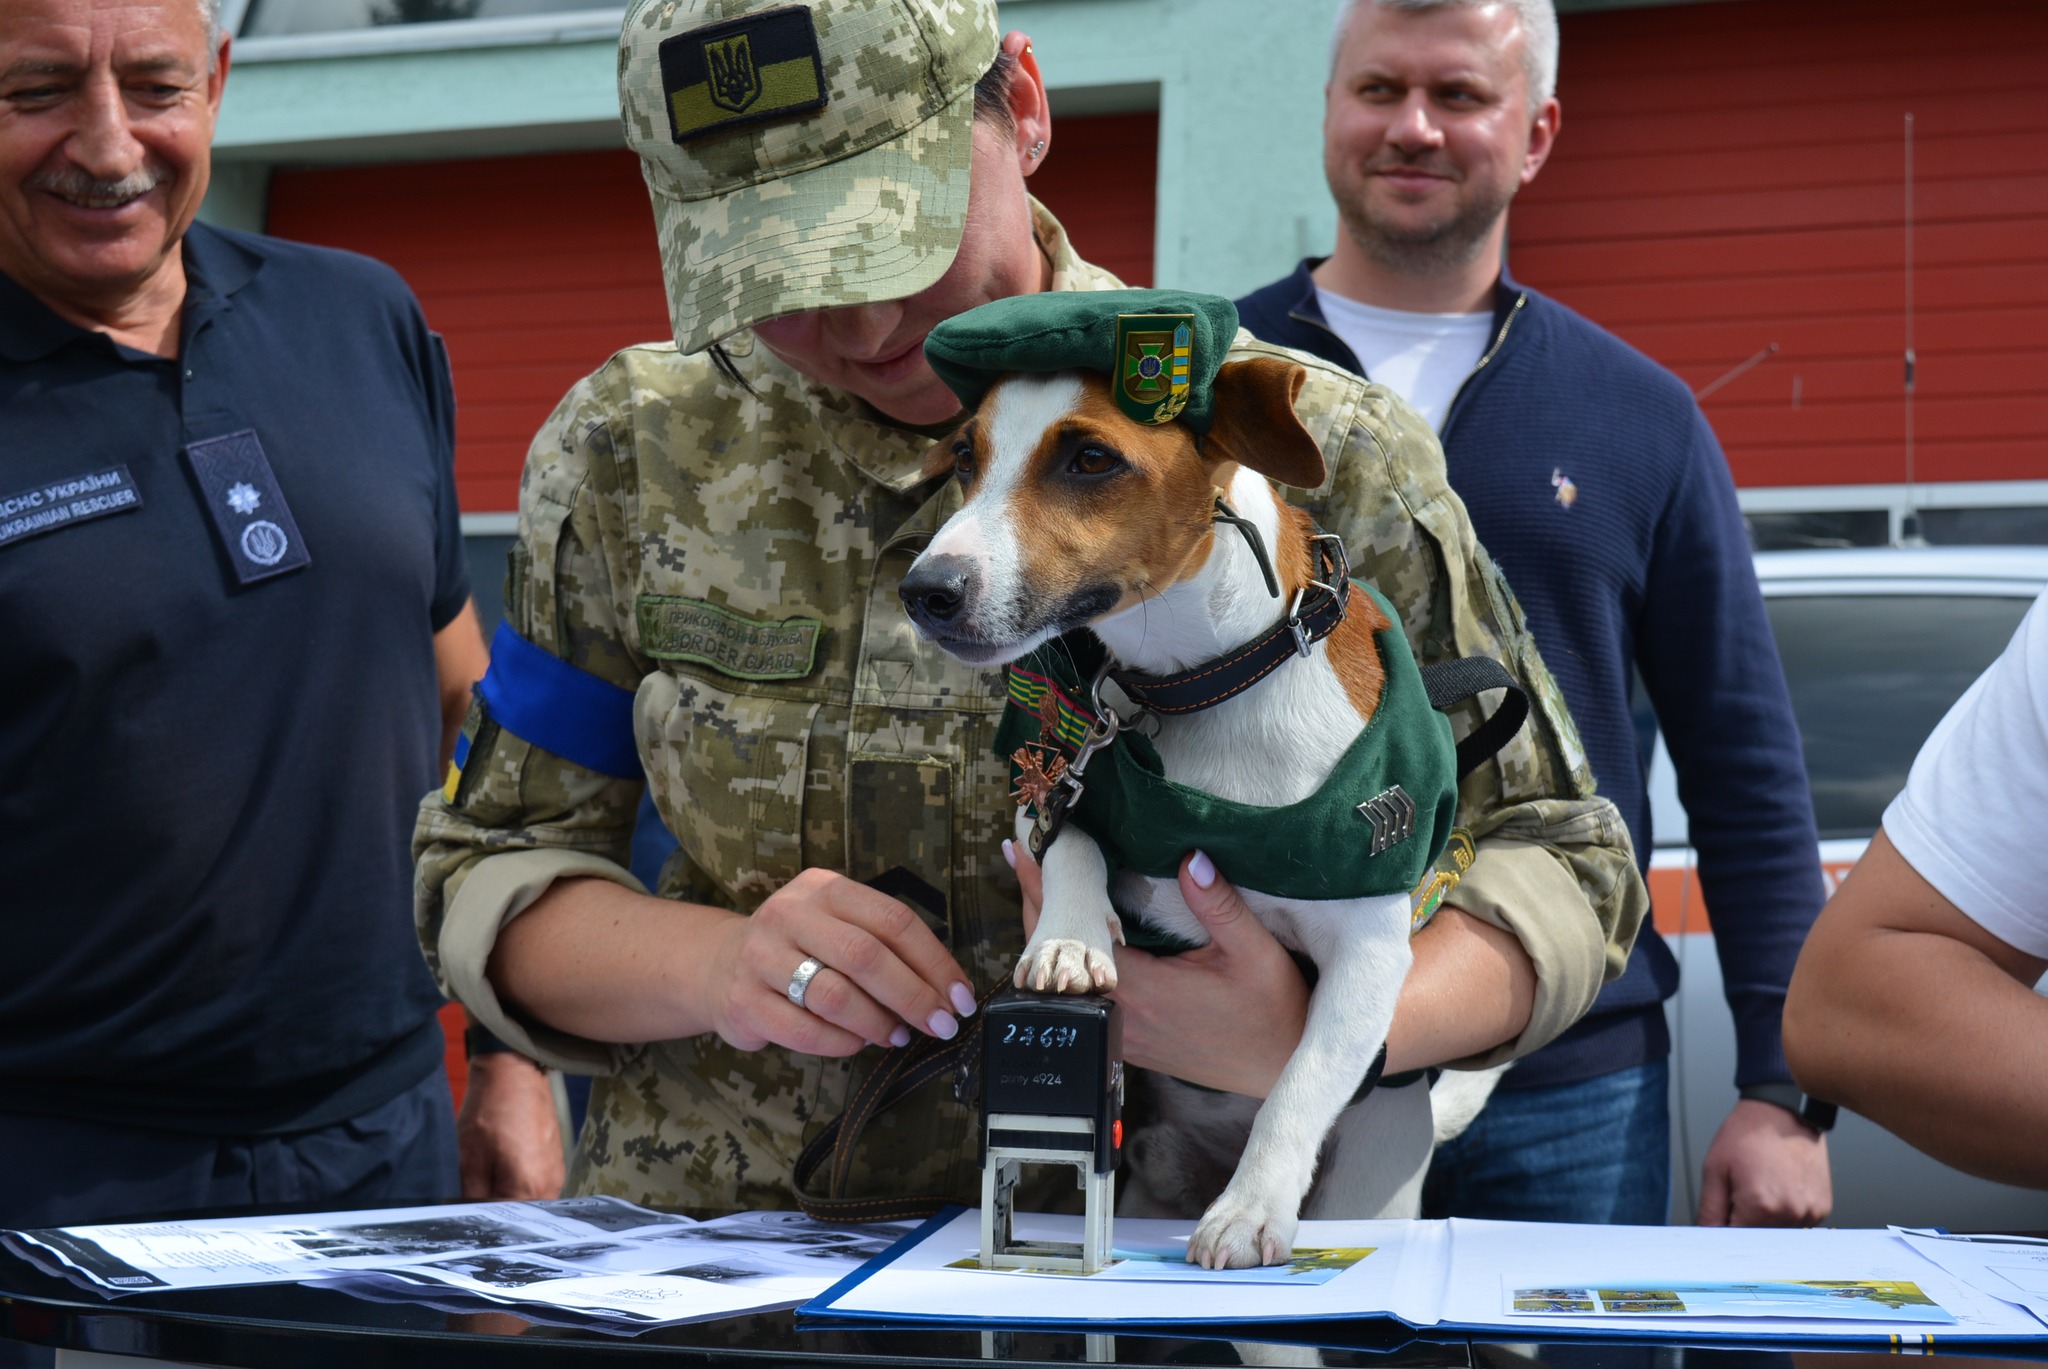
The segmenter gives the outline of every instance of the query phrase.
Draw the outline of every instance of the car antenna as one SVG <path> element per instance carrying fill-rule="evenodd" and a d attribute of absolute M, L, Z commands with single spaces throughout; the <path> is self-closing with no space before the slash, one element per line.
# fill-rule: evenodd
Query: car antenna
<path fill-rule="evenodd" d="M 1905 343 L 1903 376 L 1905 433 L 1905 506 L 1899 525 L 1896 545 L 1909 547 L 1927 545 L 1922 529 L 1915 482 L 1915 427 L 1914 400 L 1916 361 L 1914 326 L 1914 115 L 1909 111 L 1904 114 L 1904 300 Z"/>

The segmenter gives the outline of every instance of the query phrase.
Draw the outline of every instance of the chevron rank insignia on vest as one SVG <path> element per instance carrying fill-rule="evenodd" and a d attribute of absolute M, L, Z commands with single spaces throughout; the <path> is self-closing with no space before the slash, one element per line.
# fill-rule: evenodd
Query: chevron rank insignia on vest
<path fill-rule="evenodd" d="M 1369 854 L 1378 855 L 1414 835 L 1416 803 L 1401 786 L 1397 784 L 1356 806 L 1356 811 L 1371 825 L 1373 833 Z"/>

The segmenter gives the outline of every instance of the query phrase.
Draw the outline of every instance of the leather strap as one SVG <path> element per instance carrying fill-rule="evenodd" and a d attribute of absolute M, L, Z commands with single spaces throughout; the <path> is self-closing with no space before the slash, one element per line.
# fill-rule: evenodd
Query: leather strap
<path fill-rule="evenodd" d="M 1501 663 L 1487 656 L 1458 657 L 1421 668 L 1426 693 L 1432 708 L 1443 712 L 1491 688 L 1507 690 L 1499 708 L 1456 745 L 1456 775 L 1461 780 L 1504 747 L 1522 727 L 1530 711 L 1529 699 L 1522 687 Z"/>
<path fill-rule="evenodd" d="M 928 1217 L 959 1200 L 951 1195 L 897 1195 L 869 1198 L 845 1197 L 846 1183 L 861 1136 L 876 1115 L 918 1089 L 953 1072 L 972 1067 L 978 1058 L 985 1012 L 977 1011 L 950 1042 L 919 1035 L 910 1046 L 889 1052 L 862 1083 L 844 1111 L 825 1125 L 802 1151 L 792 1172 L 792 1186 L 800 1210 L 817 1220 L 850 1223 L 910 1220 Z M 822 1167 L 828 1170 L 823 1194 L 809 1192 L 814 1178 Z M 1002 986 L 999 982 L 979 999 L 980 1008 L 984 1010 Z"/>
<path fill-rule="evenodd" d="M 1114 669 L 1109 674 L 1134 703 L 1152 712 L 1169 715 L 1190 713 L 1212 707 L 1246 690 L 1293 657 L 1308 655 L 1313 645 L 1329 635 L 1345 617 L 1350 586 L 1349 566 L 1341 540 L 1332 534 L 1316 533 L 1310 538 L 1314 579 L 1299 592 L 1289 615 L 1268 632 L 1224 656 L 1175 674 L 1162 676 Z"/>

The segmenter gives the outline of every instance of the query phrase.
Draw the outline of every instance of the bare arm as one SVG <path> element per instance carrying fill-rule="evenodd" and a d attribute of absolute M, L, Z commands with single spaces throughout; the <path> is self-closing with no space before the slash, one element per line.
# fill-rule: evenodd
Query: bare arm
<path fill-rule="evenodd" d="M 1795 1076 L 1808 1092 L 1851 1108 L 1946 1162 L 1989 1178 L 2036 1187 L 2048 1186 L 2048 1089 L 2048 1001 L 2031 991 L 2048 963 L 2017 950 L 1984 930 L 1918 875 L 1880 830 L 1867 852 L 1822 912 L 1797 962 L 1785 1009 L 1785 1051 Z"/>
<path fill-rule="evenodd" d="M 772 1042 L 804 1054 L 850 1056 L 867 1044 L 905 1046 L 913 1029 L 947 1039 L 958 1031 L 957 1014 L 971 1011 L 975 1001 L 964 972 L 910 908 L 837 874 L 812 868 L 803 872 L 748 917 L 708 906 L 649 897 L 600 878 L 560 880 L 501 931 L 489 963 L 489 979 L 508 1006 L 560 1030 L 601 1042 L 665 1041 L 714 1032 L 742 1050 L 756 1050 Z M 784 995 L 792 974 L 807 956 L 828 967 L 812 981 L 801 1009 Z"/>
<path fill-rule="evenodd" d="M 472 687 L 486 672 L 488 660 L 474 601 L 470 600 L 451 621 L 434 634 L 433 641 L 442 724 L 441 760 L 444 764 L 450 759 L 469 706 Z"/>
<path fill-rule="evenodd" d="M 565 1177 L 565 1162 L 552 1082 L 545 1068 L 522 1056 L 508 1051 L 476 1055 L 468 1061 L 468 1085 L 458 1113 L 458 1148 L 463 1198 L 474 1200 L 536 1200 L 560 1197 Z"/>
<path fill-rule="evenodd" d="M 1125 1053 L 1131 1063 L 1212 1088 L 1264 1098 L 1299 1042 L 1306 1016 L 1309 989 L 1292 959 L 1249 910 L 1233 887 L 1218 877 L 1205 887 L 1190 872 L 1191 859 L 1182 865 L 1182 896 L 1211 933 L 1211 944 L 1177 956 L 1158 957 L 1127 947 L 1117 952 Z M 1446 905 L 1412 941 L 1414 961 L 1400 994 L 1388 1043 L 1387 1071 L 1396 1073 L 1477 1055 L 1518 1036 L 1530 1020 L 1536 987 L 1535 966 L 1516 937 Z M 1040 890 L 1038 869 L 1026 853 L 1017 860 L 1027 928 L 1035 924 Z M 1218 1021 L 1234 1024 L 1227 1034 L 1215 1030 Z"/>

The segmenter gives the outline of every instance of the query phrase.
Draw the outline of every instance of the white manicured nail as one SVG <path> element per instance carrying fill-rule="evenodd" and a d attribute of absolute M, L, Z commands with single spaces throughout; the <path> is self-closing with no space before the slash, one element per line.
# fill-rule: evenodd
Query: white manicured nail
<path fill-rule="evenodd" d="M 1017 865 L 1017 856 L 1013 841 L 1009 839 L 1004 839 L 1001 844 L 1001 848 L 1004 858 L 1011 869 L 1015 870 Z"/>
<path fill-rule="evenodd" d="M 949 1040 L 958 1034 L 959 1028 L 957 1019 L 953 1015 L 941 1010 L 934 1010 L 928 1021 L 928 1028 L 933 1035 L 943 1040 Z"/>
<path fill-rule="evenodd" d="M 973 992 L 966 984 L 957 982 L 950 986 L 949 995 L 954 1006 L 961 1017 L 970 1016 L 975 1012 L 977 1004 Z"/>
<path fill-rule="evenodd" d="M 1211 859 L 1205 852 L 1197 851 L 1189 862 L 1189 873 L 1199 888 L 1209 889 L 1215 881 L 1217 872 Z"/>

